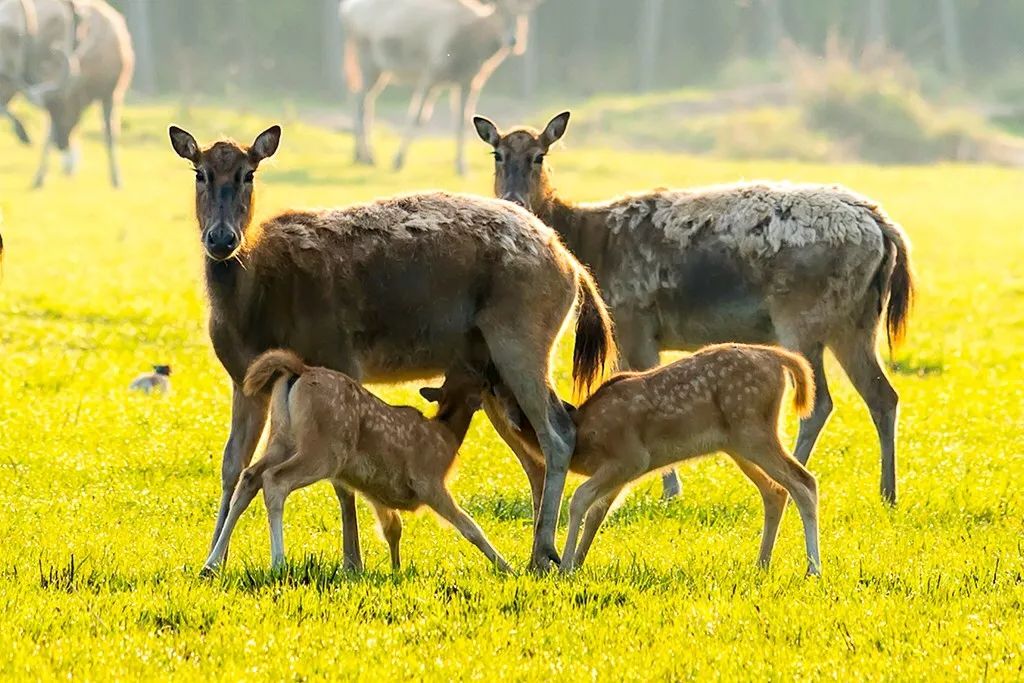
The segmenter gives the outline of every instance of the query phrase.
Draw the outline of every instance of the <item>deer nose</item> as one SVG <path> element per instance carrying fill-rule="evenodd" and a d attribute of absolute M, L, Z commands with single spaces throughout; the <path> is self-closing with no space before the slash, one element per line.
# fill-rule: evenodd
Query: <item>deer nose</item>
<path fill-rule="evenodd" d="M 529 202 L 522 195 L 516 194 L 507 194 L 502 197 L 503 200 L 508 201 L 521 207 L 525 209 L 530 210 Z"/>
<path fill-rule="evenodd" d="M 211 257 L 221 259 L 229 257 L 238 246 L 239 240 L 236 234 L 232 230 L 218 227 L 207 231 L 203 241 L 207 251 Z"/>

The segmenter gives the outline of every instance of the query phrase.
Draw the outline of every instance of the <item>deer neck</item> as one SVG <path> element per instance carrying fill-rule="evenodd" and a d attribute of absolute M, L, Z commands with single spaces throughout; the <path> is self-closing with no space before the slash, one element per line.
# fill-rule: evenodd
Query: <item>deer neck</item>
<path fill-rule="evenodd" d="M 561 199 L 545 179 L 539 199 L 535 206 L 535 214 L 547 225 L 557 232 L 565 245 L 578 260 L 589 267 L 593 267 L 600 258 L 600 253 L 592 253 L 594 240 L 590 239 L 592 228 L 588 219 L 589 212 L 583 207 Z"/>
<path fill-rule="evenodd" d="M 440 414 L 434 418 L 434 422 L 442 428 L 453 439 L 456 450 L 460 447 L 464 440 L 466 435 L 475 411 L 471 409 L 467 406 L 463 405 L 456 408 L 445 414 Z"/>

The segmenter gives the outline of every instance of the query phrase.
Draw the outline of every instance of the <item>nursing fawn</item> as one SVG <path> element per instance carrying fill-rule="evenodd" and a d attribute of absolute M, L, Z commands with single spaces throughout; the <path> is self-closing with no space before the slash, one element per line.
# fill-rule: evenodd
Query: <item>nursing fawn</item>
<path fill-rule="evenodd" d="M 436 417 L 427 420 L 416 408 L 389 406 L 345 374 L 320 367 L 308 367 L 291 351 L 273 350 L 260 355 L 251 365 L 245 377 L 244 390 L 247 396 L 272 389 L 269 442 L 263 459 L 244 471 L 231 499 L 228 516 L 204 568 L 210 572 L 223 562 L 233 528 L 261 487 L 264 494 L 270 526 L 272 565 L 281 566 L 285 559 L 282 523 L 285 498 L 293 491 L 322 480 L 364 494 L 374 507 L 390 549 L 392 568 L 400 568 L 399 544 L 403 527 L 396 510 L 414 510 L 425 504 L 450 523 L 504 572 L 511 569 L 474 521 L 454 501 L 444 483 L 480 401 L 480 384 L 472 373 L 453 372 L 442 388 L 421 388 L 423 398 L 440 403 Z"/>
<path fill-rule="evenodd" d="M 793 497 L 803 522 L 810 574 L 820 574 L 817 483 L 814 477 L 783 446 L 778 435 L 778 422 L 788 373 L 795 386 L 793 401 L 797 414 L 804 417 L 813 405 L 814 387 L 810 365 L 802 357 L 774 347 L 731 344 L 707 347 L 692 356 L 652 370 L 617 374 L 606 382 L 580 407 L 570 413 L 577 428 L 577 443 L 569 469 L 589 477 L 574 493 L 570 505 L 569 528 L 561 563 L 564 572 L 581 565 L 609 509 L 624 487 L 642 476 L 692 458 L 721 451 L 732 457 L 746 476 L 758 487 L 764 503 L 764 525 L 758 564 L 768 567 L 788 495 Z M 522 425 L 519 432 L 527 449 L 540 458 L 532 432 L 525 421 L 512 419 Z"/>

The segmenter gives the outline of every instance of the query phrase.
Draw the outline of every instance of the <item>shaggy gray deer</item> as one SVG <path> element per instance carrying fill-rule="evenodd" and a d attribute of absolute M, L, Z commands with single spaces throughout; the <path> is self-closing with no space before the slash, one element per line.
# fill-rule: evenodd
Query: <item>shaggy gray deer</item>
<path fill-rule="evenodd" d="M 116 188 L 121 182 L 116 146 L 120 128 L 120 108 L 133 73 L 134 57 L 130 37 L 123 16 L 102 0 L 0 0 L 0 33 L 7 36 L 0 44 L 1 67 L 0 103 L 22 141 L 28 141 L 24 128 L 5 108 L 17 88 L 34 104 L 46 110 L 49 116 L 49 130 L 32 186 L 41 187 L 45 182 L 51 148 L 55 146 L 63 153 L 65 173 L 74 173 L 78 157 L 70 139 L 86 108 L 97 101 L 101 104 L 111 183 Z"/>
<path fill-rule="evenodd" d="M 580 300 L 572 374 L 579 385 L 590 385 L 615 358 L 611 322 L 593 279 L 546 226 L 526 211 L 500 200 L 436 192 L 398 196 L 340 209 L 286 212 L 252 226 L 255 171 L 278 147 L 282 129 L 276 125 L 260 134 L 250 148 L 223 139 L 202 150 L 192 135 L 176 126 L 169 129 L 173 149 L 194 166 L 196 214 L 206 255 L 205 274 L 210 306 L 210 333 L 215 352 L 234 383 L 230 436 L 224 449 L 221 500 L 214 538 L 220 535 L 238 477 L 250 460 L 267 419 L 267 392 L 247 396 L 241 389 L 246 370 L 256 357 L 270 348 L 289 348 L 311 364 L 340 371 L 361 382 L 391 382 L 434 376 L 480 355 L 492 364 L 539 436 L 545 456 L 543 503 L 535 530 L 532 564 L 542 570 L 555 558 L 554 533 L 568 462 L 576 438 L 571 421 L 550 386 L 549 367 L 552 348 L 575 301 Z M 342 506 L 346 562 L 360 567 L 354 500 L 350 491 L 335 487 Z"/>
<path fill-rule="evenodd" d="M 624 365 L 634 370 L 655 367 L 661 350 L 690 350 L 707 344 L 728 341 L 779 344 L 804 355 L 812 365 L 817 392 L 812 412 L 801 422 L 794 455 L 804 465 L 833 408 L 822 361 L 825 347 L 831 349 L 870 411 L 881 445 L 881 496 L 890 504 L 896 501 L 896 430 L 898 397 L 878 360 L 877 337 L 884 313 L 890 345 L 902 339 L 915 290 L 906 234 L 876 203 L 843 187 L 760 182 L 674 190 L 659 189 L 596 203 L 572 204 L 559 197 L 551 185 L 546 157 L 550 147 L 566 133 L 568 111 L 553 118 L 542 131 L 519 127 L 502 135 L 491 121 L 479 116 L 473 119 L 479 136 L 494 149 L 496 195 L 526 207 L 557 231 L 574 255 L 593 271 L 617 326 L 617 338 Z M 678 478 L 670 470 L 663 479 L 667 497 L 678 493 Z"/>
<path fill-rule="evenodd" d="M 358 96 L 354 122 L 356 163 L 374 164 L 370 141 L 375 99 L 391 80 L 407 83 L 414 87 L 401 144 L 392 164 L 397 171 L 404 165 L 407 152 L 418 128 L 430 118 L 433 106 L 442 89 L 450 86 L 456 113 L 456 172 L 462 176 L 466 171 L 464 140 L 470 114 L 475 110 L 480 91 L 491 75 L 510 53 L 522 54 L 526 47 L 527 16 L 539 0 L 497 0 L 489 5 L 472 0 L 342 0 L 340 11 L 346 34 L 345 71 L 349 88 Z"/>
<path fill-rule="evenodd" d="M 371 501 L 390 549 L 392 569 L 399 570 L 402 524 L 396 510 L 416 510 L 425 504 L 452 525 L 502 571 L 511 571 L 508 564 L 490 543 L 478 525 L 455 502 L 444 483 L 482 397 L 472 373 L 454 373 L 440 389 L 421 388 L 422 397 L 440 404 L 435 418 L 427 419 L 416 408 L 388 405 L 346 375 L 324 368 L 310 368 L 290 350 L 271 350 L 258 357 L 249 368 L 242 387 L 247 395 L 271 393 L 270 434 L 266 454 L 254 465 L 245 470 L 233 495 L 227 520 L 204 568 L 208 572 L 216 569 L 223 560 L 233 528 L 258 491 L 263 488 L 270 527 L 272 564 L 279 567 L 285 561 L 282 522 L 285 498 L 295 490 L 328 478 L 338 487 L 357 490 Z"/>
<path fill-rule="evenodd" d="M 648 371 L 619 373 L 607 381 L 570 415 L 577 426 L 578 441 L 569 468 L 588 477 L 571 498 L 568 536 L 560 565 L 564 572 L 582 565 L 596 533 L 615 500 L 629 483 L 674 463 L 721 451 L 729 454 L 761 493 L 764 510 L 764 525 L 758 563 L 768 568 L 788 496 L 792 495 L 803 522 L 809 574 L 820 574 L 817 485 L 814 477 L 783 448 L 778 433 L 780 411 L 789 374 L 795 388 L 793 405 L 800 416 L 810 412 L 814 393 L 812 370 L 804 357 L 773 347 L 729 344 L 706 347 L 690 357 Z M 536 437 L 527 426 L 517 435 L 537 460 Z"/>

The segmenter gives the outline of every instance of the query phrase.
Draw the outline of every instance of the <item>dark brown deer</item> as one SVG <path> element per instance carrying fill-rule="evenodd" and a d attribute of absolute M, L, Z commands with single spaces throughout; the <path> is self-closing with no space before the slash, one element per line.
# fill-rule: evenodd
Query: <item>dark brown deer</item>
<path fill-rule="evenodd" d="M 116 148 L 120 127 L 120 108 L 133 73 L 134 58 L 130 37 L 123 16 L 102 0 L 18 0 L 14 4 L 25 17 L 18 25 L 24 27 L 18 45 L 5 48 L 0 44 L 0 53 L 7 49 L 21 51 L 22 57 L 11 62 L 21 64 L 21 72 L 8 74 L 7 80 L 16 84 L 27 99 L 49 114 L 49 130 L 32 186 L 41 187 L 45 182 L 51 148 L 55 146 L 63 153 L 65 173 L 74 173 L 77 163 L 77 154 L 71 138 L 85 110 L 94 102 L 101 103 L 111 185 L 120 186 L 120 174 Z M 20 138 L 27 142 L 27 136 L 19 121 L 7 114 Z M 12 6 L 5 6 L 0 14 L 0 20 L 10 21 Z M 2 95 L 9 100 L 13 92 Z"/>
<path fill-rule="evenodd" d="M 559 197 L 551 185 L 546 154 L 565 132 L 570 114 L 565 112 L 551 119 L 543 131 L 520 127 L 503 134 L 485 117 L 473 119 L 479 136 L 494 149 L 496 195 L 527 207 L 558 232 L 574 255 L 592 269 L 615 320 L 624 365 L 636 370 L 656 366 L 661 350 L 689 350 L 715 342 L 775 343 L 803 354 L 812 365 L 817 393 L 812 413 L 801 422 L 794 455 L 805 464 L 833 408 L 822 363 L 824 348 L 830 348 L 868 407 L 881 443 L 881 495 L 890 504 L 896 501 L 896 429 L 898 397 L 879 361 L 876 346 L 884 311 L 890 344 L 903 337 L 914 289 L 907 236 L 875 202 L 842 187 L 759 182 L 685 190 L 656 190 L 596 203 L 572 204 Z M 665 476 L 666 494 L 678 492 L 677 476 L 672 471 Z"/>
<path fill-rule="evenodd" d="M 526 49 L 527 16 L 539 0 L 495 0 L 491 5 L 471 0 L 342 0 L 341 17 L 346 33 L 345 69 L 348 85 L 358 98 L 354 123 L 356 163 L 374 164 L 370 140 L 375 100 L 391 80 L 414 86 L 401 144 L 392 164 L 395 170 L 402 168 L 409 147 L 418 128 L 430 118 L 434 102 L 446 86 L 458 100 L 456 115 L 456 172 L 462 176 L 466 171 L 464 144 L 466 128 L 482 88 L 491 75 L 510 53 L 522 54 Z"/>
<path fill-rule="evenodd" d="M 496 367 L 501 380 L 539 435 L 546 461 L 542 503 L 535 534 L 532 562 L 539 569 L 558 557 L 553 539 L 566 471 L 576 437 L 571 421 L 551 388 L 549 373 L 551 349 L 575 301 L 579 300 L 573 373 L 579 385 L 589 385 L 615 357 L 610 319 L 592 279 L 548 228 L 525 210 L 498 200 L 436 192 L 398 196 L 340 209 L 287 212 L 253 226 L 254 174 L 262 161 L 276 152 L 282 131 L 276 125 L 259 135 L 250 148 L 223 139 L 202 150 L 192 135 L 177 127 L 169 128 L 173 149 L 195 167 L 196 213 L 206 257 L 205 270 L 210 308 L 210 333 L 216 354 L 234 383 L 231 432 L 224 451 L 221 501 L 214 538 L 220 533 L 239 474 L 250 461 L 266 421 L 268 394 L 246 396 L 241 387 L 248 366 L 260 353 L 272 348 L 289 348 L 311 364 L 340 371 L 362 382 L 390 382 L 437 375 L 481 355 Z M 352 492 L 336 488 L 342 506 L 346 561 L 353 567 L 361 566 Z"/>

